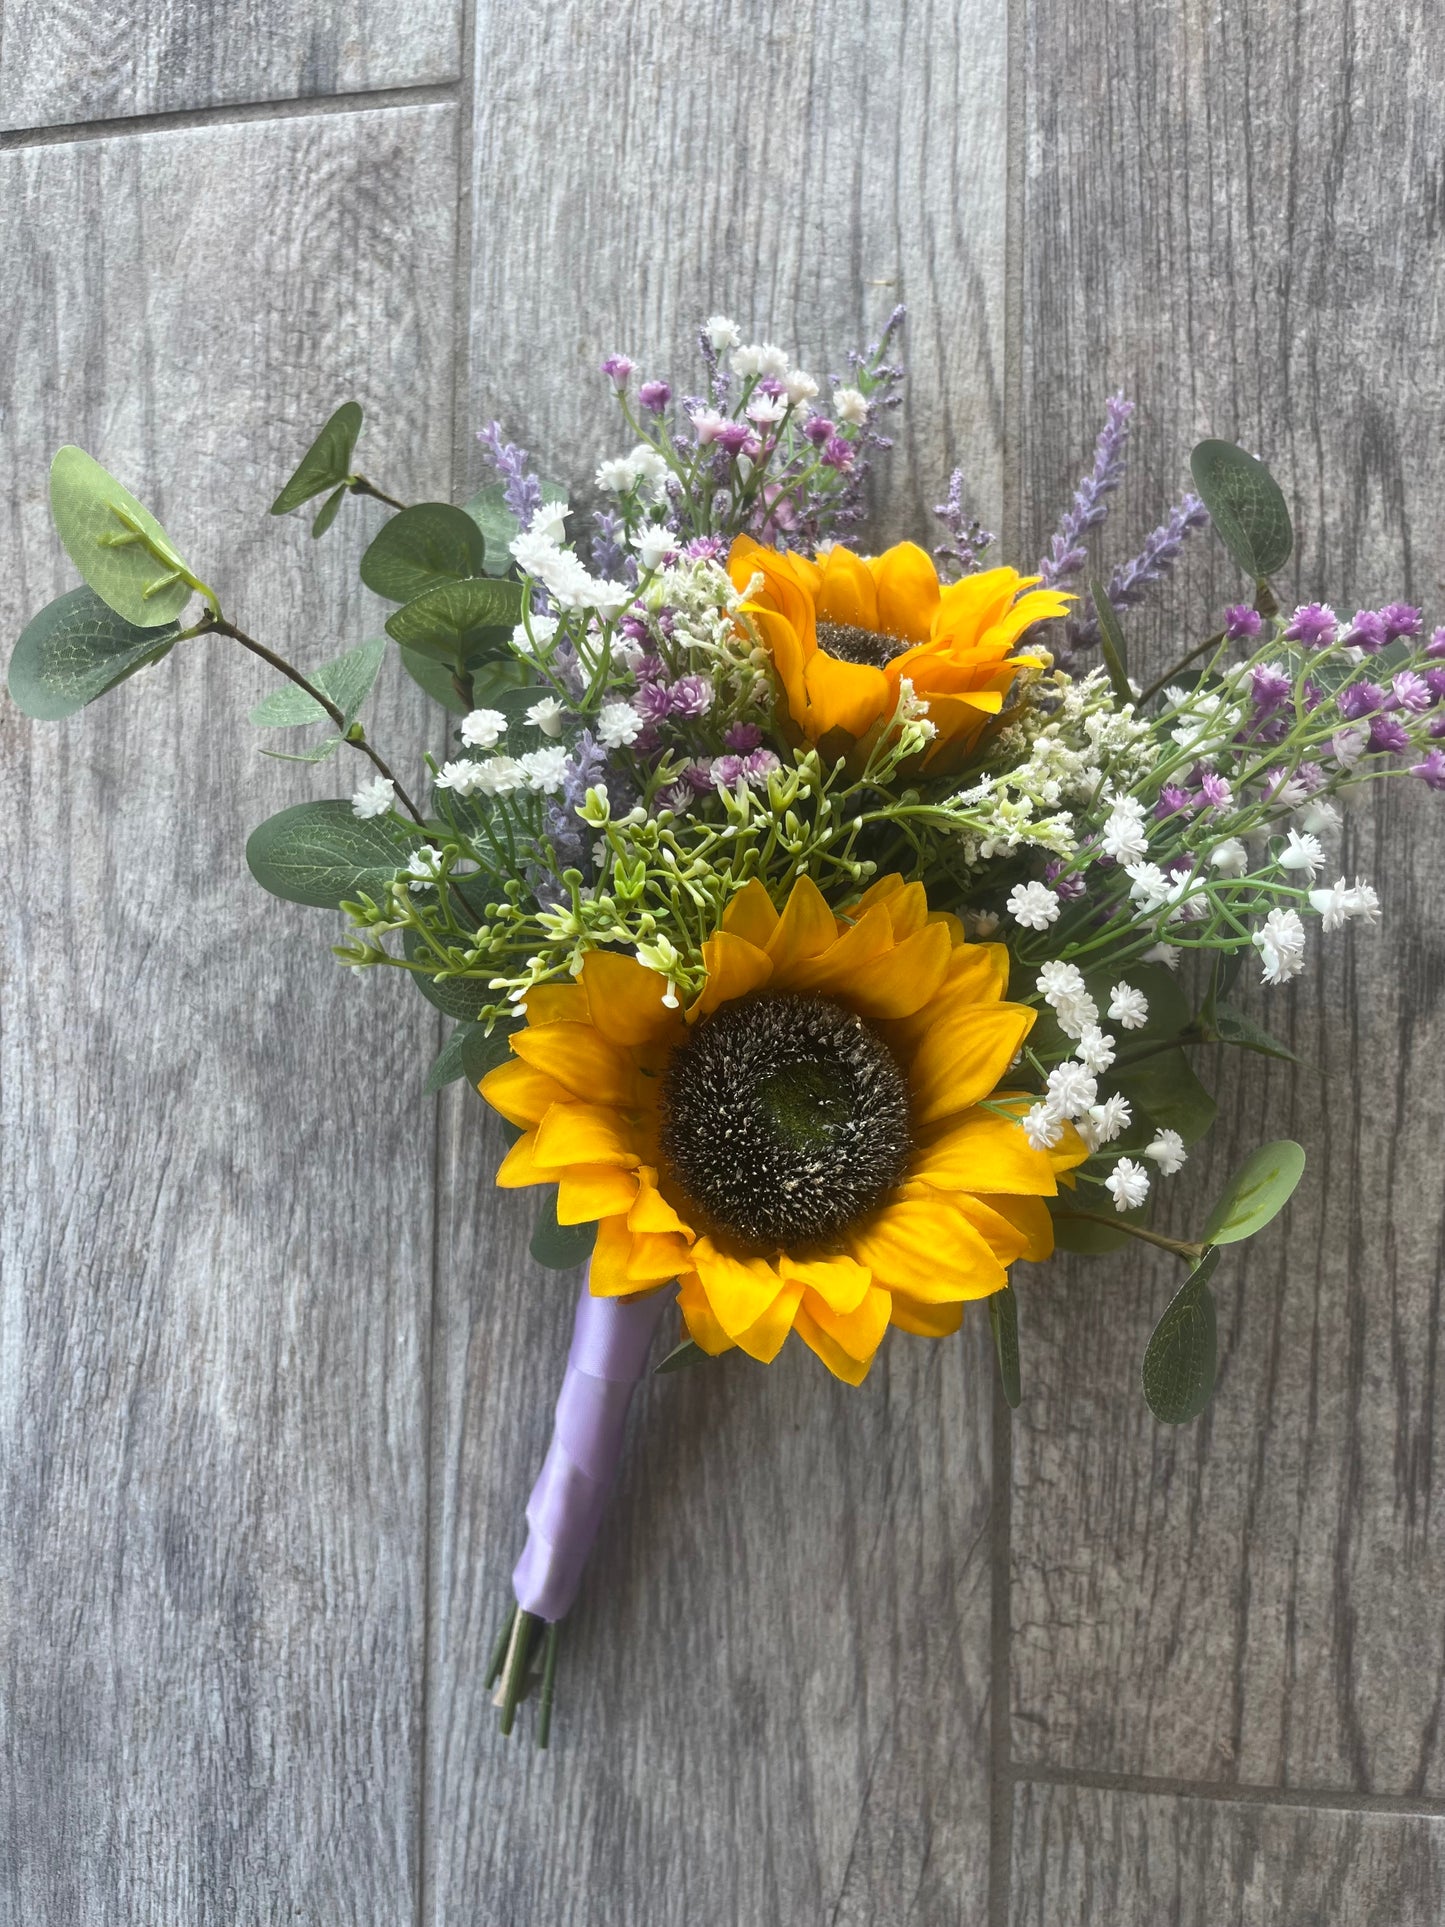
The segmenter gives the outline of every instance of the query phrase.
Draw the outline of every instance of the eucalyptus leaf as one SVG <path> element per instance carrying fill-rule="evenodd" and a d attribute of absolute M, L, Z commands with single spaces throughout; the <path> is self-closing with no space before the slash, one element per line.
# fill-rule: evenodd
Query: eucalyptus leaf
<path fill-rule="evenodd" d="M 132 625 L 153 629 L 174 623 L 194 595 L 190 572 L 155 517 L 99 463 L 79 447 L 68 445 L 58 450 L 51 464 L 49 489 L 52 518 L 62 542 L 85 581 L 110 608 Z"/>
<path fill-rule="evenodd" d="M 327 498 L 313 520 L 310 532 L 312 539 L 318 539 L 325 534 L 335 520 L 341 503 L 346 493 L 346 488 L 344 484 L 335 489 Z"/>
<path fill-rule="evenodd" d="M 1201 1241 L 1212 1246 L 1238 1242 L 1252 1236 L 1273 1220 L 1293 1195 L 1307 1163 L 1303 1148 L 1292 1140 L 1270 1142 L 1254 1152 L 1231 1181 L 1209 1215 Z"/>
<path fill-rule="evenodd" d="M 1177 1425 L 1189 1422 L 1202 1411 L 1214 1388 L 1217 1359 L 1217 1331 L 1214 1301 L 1207 1282 L 1219 1262 L 1220 1252 L 1210 1249 L 1169 1304 L 1151 1336 L 1143 1362 L 1143 1390 L 1151 1412 L 1161 1423 Z"/>
<path fill-rule="evenodd" d="M 178 630 L 174 623 L 163 630 L 136 626 L 126 621 L 88 586 L 81 586 L 50 603 L 33 618 L 19 637 L 9 666 L 8 685 L 13 700 L 24 713 L 37 719 L 54 720 L 70 715 L 147 666 L 160 661 L 172 649 Z"/>
<path fill-rule="evenodd" d="M 453 678 L 453 670 L 444 662 L 405 647 L 399 647 L 399 654 L 406 673 L 434 700 L 456 715 L 467 714 L 467 705 L 457 692 Z"/>
<path fill-rule="evenodd" d="M 549 1269 L 569 1270 L 585 1262 L 590 1255 L 595 1242 L 597 1226 L 594 1222 L 564 1226 L 557 1222 L 555 1188 L 549 1188 L 531 1238 L 530 1252 L 536 1262 Z"/>
<path fill-rule="evenodd" d="M 395 826 L 382 818 L 357 819 L 348 802 L 339 800 L 297 804 L 266 820 L 252 833 L 246 848 L 247 863 L 257 881 L 272 894 L 285 900 L 333 910 L 364 893 L 377 901 L 384 900 L 393 877 L 407 866 L 413 846 Z"/>
<path fill-rule="evenodd" d="M 680 1343 L 670 1351 L 654 1369 L 654 1375 L 677 1371 L 712 1361 L 713 1355 L 707 1353 L 693 1340 L 689 1338 Z"/>
<path fill-rule="evenodd" d="M 1284 495 L 1264 464 L 1231 442 L 1206 439 L 1193 449 L 1190 466 L 1195 486 L 1228 553 L 1245 573 L 1259 580 L 1278 572 L 1288 561 L 1294 545 L 1291 521 Z"/>
<path fill-rule="evenodd" d="M 379 637 L 363 643 L 309 673 L 309 680 L 342 711 L 349 727 L 372 688 L 387 649 L 386 637 Z M 289 682 L 272 692 L 248 713 L 251 723 L 265 727 L 290 727 L 329 721 L 328 712 L 307 693 Z"/>
<path fill-rule="evenodd" d="M 351 462 L 364 417 L 357 401 L 347 401 L 335 411 L 305 454 L 300 463 L 271 506 L 270 513 L 277 516 L 287 513 L 319 494 L 345 485 L 351 478 Z M 325 532 L 313 525 L 313 534 Z"/>
<path fill-rule="evenodd" d="M 1291 1063 L 1300 1062 L 1295 1053 L 1242 1012 L 1226 1003 L 1216 1003 L 1212 1027 L 1219 1041 L 1232 1046 Z"/>
<path fill-rule="evenodd" d="M 505 651 L 511 629 L 521 617 L 523 591 L 522 584 L 481 577 L 443 583 L 423 593 L 389 616 L 385 629 L 398 643 L 426 655 L 463 662 L 476 653 L 484 652 L 499 656 Z"/>
<path fill-rule="evenodd" d="M 409 603 L 429 590 L 449 582 L 480 577 L 484 571 L 485 545 L 481 530 L 464 510 L 441 502 L 425 502 L 401 510 L 385 523 L 365 552 L 360 563 L 361 580 L 377 594 L 395 602 Z"/>
<path fill-rule="evenodd" d="M 483 1030 L 483 1026 L 473 1023 L 461 1023 L 450 1033 L 429 1069 L 423 1085 L 423 1095 L 432 1095 L 466 1075 L 464 1052 L 467 1041 L 470 1036 Z"/>
<path fill-rule="evenodd" d="M 1003 1394 L 1010 1409 L 1017 1409 L 1021 1402 L 1021 1380 L 1016 1297 L 1011 1285 L 1006 1284 L 1002 1289 L 991 1294 L 988 1299 L 990 1323 L 998 1361 Z"/>
<path fill-rule="evenodd" d="M 1127 650 L 1125 640 L 1106 587 L 1098 576 L 1090 576 L 1089 581 L 1090 594 L 1094 603 L 1099 624 L 1101 650 L 1115 696 L 1122 705 L 1132 703 L 1134 699 L 1127 672 Z"/>
<path fill-rule="evenodd" d="M 1112 1074 L 1114 1083 L 1135 1109 L 1151 1119 L 1157 1126 L 1176 1130 L 1187 1146 L 1205 1136 L 1216 1116 L 1217 1105 L 1196 1076 L 1182 1048 L 1177 1048 L 1160 1052 L 1134 1065 L 1119 1063 Z"/>
<path fill-rule="evenodd" d="M 1121 1056 L 1142 1045 L 1177 1037 L 1191 1025 L 1192 1008 L 1175 974 L 1164 965 L 1133 963 L 1085 973 L 1086 988 L 1098 1006 L 1102 1027 L 1115 1035 Z M 1137 1030 L 1125 1030 L 1107 1015 L 1114 984 L 1122 982 L 1144 993 L 1148 1008 L 1145 1024 Z"/>

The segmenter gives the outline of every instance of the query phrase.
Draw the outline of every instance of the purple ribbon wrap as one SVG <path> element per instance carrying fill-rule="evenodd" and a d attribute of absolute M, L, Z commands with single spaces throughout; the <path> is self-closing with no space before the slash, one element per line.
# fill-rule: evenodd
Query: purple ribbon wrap
<path fill-rule="evenodd" d="M 633 1392 L 643 1373 L 653 1334 L 670 1293 L 660 1289 L 631 1300 L 594 1297 L 586 1280 L 578 1299 L 566 1373 L 556 1404 L 553 1435 L 546 1458 L 527 1504 L 528 1539 L 512 1576 L 518 1605 L 550 1623 L 562 1619 L 571 1607 L 598 1530 L 620 1456 L 626 1416 Z"/>

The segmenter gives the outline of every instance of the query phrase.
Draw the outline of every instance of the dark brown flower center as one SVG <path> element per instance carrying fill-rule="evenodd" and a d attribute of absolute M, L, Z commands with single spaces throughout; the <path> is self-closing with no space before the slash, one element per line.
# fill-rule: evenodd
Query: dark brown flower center
<path fill-rule="evenodd" d="M 882 667 L 913 646 L 908 640 L 880 631 L 872 631 L 859 626 L 819 620 L 816 626 L 817 643 L 828 654 L 840 660 L 859 665 Z"/>
<path fill-rule="evenodd" d="M 805 1249 L 835 1235 L 874 1209 L 905 1175 L 911 1147 L 908 1085 L 903 1071 L 879 1034 L 847 1007 L 822 998 L 783 995 L 745 999 L 724 1006 L 697 1026 L 669 1062 L 662 1088 L 662 1150 L 672 1174 L 712 1224 L 745 1245 L 764 1251 Z"/>

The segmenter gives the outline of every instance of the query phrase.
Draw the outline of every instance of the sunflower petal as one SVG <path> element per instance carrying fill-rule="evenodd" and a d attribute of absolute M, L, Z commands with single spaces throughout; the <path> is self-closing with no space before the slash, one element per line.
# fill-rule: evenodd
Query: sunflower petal
<path fill-rule="evenodd" d="M 865 1018 L 881 1021 L 912 1015 L 933 998 L 944 979 L 952 949 L 950 933 L 942 925 L 929 925 L 915 931 L 883 955 L 875 957 L 854 970 L 850 980 L 838 984 L 839 993 Z"/>
<path fill-rule="evenodd" d="M 784 1278 L 801 1280 L 808 1288 L 811 1295 L 820 1298 L 835 1313 L 844 1315 L 855 1311 L 869 1291 L 872 1280 L 868 1269 L 846 1254 L 839 1253 L 822 1259 L 800 1260 L 785 1255 L 779 1259 L 779 1271 Z"/>
<path fill-rule="evenodd" d="M 821 620 L 877 632 L 879 628 L 879 598 L 874 578 L 866 563 L 850 550 L 840 545 L 829 549 L 820 564 L 821 578 L 816 598 L 817 617 Z"/>
<path fill-rule="evenodd" d="M 500 1188 L 519 1188 L 553 1181 L 555 1173 L 537 1167 L 534 1155 L 537 1134 L 536 1130 L 527 1132 L 511 1146 L 498 1168 L 494 1182 Z"/>
<path fill-rule="evenodd" d="M 808 705 L 806 716 L 798 718 L 811 740 L 816 742 L 837 727 L 858 738 L 893 709 L 895 699 L 884 671 L 869 665 L 844 662 L 820 649 L 806 661 L 805 682 Z"/>
<path fill-rule="evenodd" d="M 979 1107 L 951 1119 L 933 1140 L 913 1154 L 908 1175 L 944 1192 L 1005 1193 L 1039 1196 L 1055 1196 L 1057 1187 L 1053 1165 L 1047 1153 L 1031 1148 L 1018 1121 Z"/>
<path fill-rule="evenodd" d="M 603 1218 L 599 1223 L 588 1270 L 589 1289 L 592 1295 L 603 1297 L 621 1297 L 633 1293 L 638 1288 L 628 1277 L 628 1264 L 632 1251 L 632 1238 L 623 1215 Z"/>
<path fill-rule="evenodd" d="M 918 1043 L 909 1069 L 916 1125 L 922 1126 L 971 1108 L 995 1088 L 1008 1069 L 1032 1027 L 1036 1014 L 1030 1007 L 1015 1004 L 971 1005 L 957 999 L 946 1005 L 941 999 L 936 1017 Z"/>
<path fill-rule="evenodd" d="M 692 1232 L 657 1187 L 656 1171 L 644 1165 L 640 1170 L 635 1202 L 631 1206 L 628 1217 L 629 1228 L 636 1233 L 677 1234 L 691 1242 Z"/>
<path fill-rule="evenodd" d="M 562 984 L 533 985 L 526 993 L 525 1006 L 528 1023 L 534 1027 L 562 1020 L 586 1021 L 588 1015 L 586 995 L 580 984 Z"/>
<path fill-rule="evenodd" d="M 902 541 L 868 564 L 875 581 L 878 601 L 878 625 L 885 633 L 917 644 L 928 639 L 941 596 L 937 569 L 925 550 L 913 543 Z"/>
<path fill-rule="evenodd" d="M 584 961 L 582 976 L 591 1022 L 604 1037 L 617 1044 L 630 1047 L 658 1041 L 677 1025 L 677 1013 L 662 1004 L 667 987 L 665 979 L 632 958 L 614 952 L 591 951 Z"/>
<path fill-rule="evenodd" d="M 801 960 L 818 955 L 837 941 L 837 923 L 820 891 L 810 878 L 804 876 L 795 883 L 775 930 L 768 942 L 767 952 L 779 977 L 790 966 Z"/>
<path fill-rule="evenodd" d="M 722 916 L 722 930 L 765 951 L 779 923 L 779 916 L 764 886 L 754 877 L 729 901 Z"/>
<path fill-rule="evenodd" d="M 886 965 L 893 953 L 892 926 L 886 906 L 876 906 L 855 923 L 845 926 L 841 935 L 836 934 L 827 946 L 816 954 L 778 963 L 773 982 L 776 989 L 821 996 L 845 997 L 851 1004 L 853 983 L 868 964 L 875 962 Z"/>
<path fill-rule="evenodd" d="M 1053 1218 L 1048 1208 L 1040 1197 L 1026 1196 L 993 1195 L 986 1200 L 988 1207 L 1015 1226 L 1025 1241 L 1018 1257 L 1030 1262 L 1043 1262 L 1054 1253 Z"/>
<path fill-rule="evenodd" d="M 630 1212 L 637 1197 L 638 1181 L 633 1173 L 617 1166 L 601 1165 L 577 1165 L 564 1170 L 559 1178 L 556 1214 L 559 1225 L 575 1225 Z"/>
<path fill-rule="evenodd" d="M 921 1302 L 933 1303 L 986 1296 L 1007 1281 L 1004 1271 L 983 1237 L 950 1202 L 936 1193 L 930 1197 L 905 1197 L 886 1205 L 847 1235 L 849 1253 L 871 1270 L 875 1285 L 903 1292 Z"/>
<path fill-rule="evenodd" d="M 857 1306 L 847 1313 L 836 1312 L 820 1294 L 810 1290 L 804 1295 L 809 1315 L 817 1325 L 852 1357 L 862 1362 L 871 1359 L 881 1341 L 890 1319 L 891 1297 L 889 1292 L 879 1287 L 870 1286 Z"/>
<path fill-rule="evenodd" d="M 589 1023 L 563 1019 L 520 1031 L 513 1037 L 512 1047 L 518 1058 L 563 1086 L 570 1095 L 605 1104 L 625 1104 L 636 1101 L 636 1073 L 631 1061 L 618 1047 L 607 1040 Z"/>
<path fill-rule="evenodd" d="M 896 1291 L 892 1296 L 891 1324 L 914 1335 L 935 1338 L 947 1337 L 957 1331 L 962 1323 L 963 1304 L 959 1302 L 940 1304 L 924 1304 Z"/>
<path fill-rule="evenodd" d="M 872 1357 L 861 1361 L 854 1358 L 813 1318 L 804 1305 L 800 1304 L 794 1318 L 794 1329 L 834 1376 L 854 1386 L 862 1383 L 871 1365 Z"/>
<path fill-rule="evenodd" d="M 538 1126 L 533 1156 L 538 1165 L 553 1172 L 579 1164 L 605 1164 L 635 1169 L 641 1160 L 621 1113 L 609 1107 L 574 1102 L 554 1105 Z"/>
<path fill-rule="evenodd" d="M 717 932 L 705 942 L 703 954 L 707 977 L 703 990 L 687 1012 L 688 1022 L 694 1022 L 709 1014 L 723 1004 L 744 997 L 772 978 L 774 966 L 766 951 L 747 940 L 724 929 Z"/>
<path fill-rule="evenodd" d="M 510 1122 L 525 1127 L 536 1125 L 553 1105 L 567 1100 L 571 1094 L 554 1079 L 515 1058 L 496 1067 L 485 1075 L 478 1086 L 479 1092 L 491 1106 Z"/>
<path fill-rule="evenodd" d="M 736 1339 L 759 1321 L 783 1287 L 778 1274 L 766 1260 L 756 1257 L 737 1257 L 718 1248 L 709 1237 L 703 1237 L 692 1247 L 691 1268 L 698 1274 L 713 1312 L 728 1335 Z"/>
<path fill-rule="evenodd" d="M 751 1326 L 737 1336 L 738 1346 L 758 1362 L 769 1363 L 775 1359 L 793 1325 L 795 1314 L 805 1289 L 801 1280 L 784 1281 L 777 1295 L 762 1316 Z"/>
<path fill-rule="evenodd" d="M 700 1280 L 694 1272 L 681 1278 L 678 1295 L 678 1305 L 690 1337 L 708 1356 L 716 1356 L 736 1347 L 717 1320 L 708 1302 Z"/>

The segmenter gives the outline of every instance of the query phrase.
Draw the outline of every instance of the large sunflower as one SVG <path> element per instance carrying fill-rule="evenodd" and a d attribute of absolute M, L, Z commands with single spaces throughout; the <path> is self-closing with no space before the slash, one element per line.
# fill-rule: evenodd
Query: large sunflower
<path fill-rule="evenodd" d="M 511 1060 L 482 1079 L 481 1092 L 502 1115 L 525 1129 L 497 1172 L 504 1188 L 556 1182 L 561 1223 L 600 1221 L 590 1270 L 593 1293 L 626 1297 L 679 1280 L 681 1309 L 692 1338 L 711 1354 L 735 1347 L 768 1362 L 794 1329 L 838 1377 L 860 1383 L 888 1325 L 935 1337 L 957 1329 L 964 1302 L 1000 1290 L 1014 1258 L 1045 1259 L 1053 1248 L 1046 1198 L 1085 1151 L 1073 1134 L 1051 1153 L 1030 1149 L 1016 1115 L 1031 1099 L 996 1091 L 1034 1020 L 1032 1009 L 1004 1001 L 1008 964 L 1002 945 L 966 943 L 956 918 L 929 912 L 922 884 L 883 878 L 841 917 L 808 879 L 797 882 L 781 915 L 756 881 L 735 897 L 705 949 L 706 985 L 686 1015 L 665 1005 L 663 978 L 623 954 L 591 952 L 576 985 L 533 990 Z"/>
<path fill-rule="evenodd" d="M 931 558 L 916 544 L 904 542 L 871 559 L 835 545 L 816 562 L 798 554 L 770 549 L 740 535 L 730 551 L 729 572 L 736 588 L 745 589 L 756 574 L 763 586 L 744 606 L 774 658 L 793 720 L 809 741 L 818 742 L 835 730 L 859 740 L 894 711 L 902 678 L 910 680 L 937 731 L 924 763 L 942 770 L 957 766 L 1001 708 L 1020 669 L 1038 666 L 1041 658 L 1009 654 L 1026 630 L 1039 622 L 1066 613 L 1070 598 L 1055 591 L 1031 589 L 1036 579 L 1004 567 L 971 574 L 942 586 Z"/>

